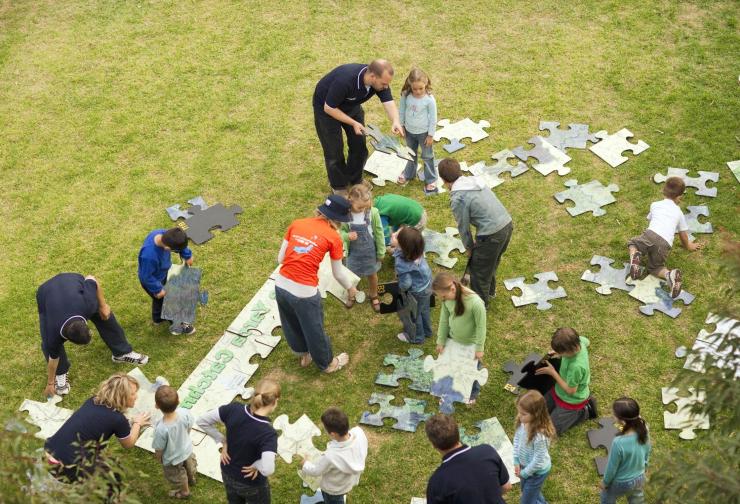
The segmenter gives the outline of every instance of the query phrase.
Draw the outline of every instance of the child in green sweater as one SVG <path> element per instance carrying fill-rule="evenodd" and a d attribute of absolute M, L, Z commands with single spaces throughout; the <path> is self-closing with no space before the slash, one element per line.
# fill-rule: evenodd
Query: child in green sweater
<path fill-rule="evenodd" d="M 483 357 L 486 337 L 486 312 L 485 305 L 480 297 L 473 291 L 463 286 L 453 274 L 446 272 L 440 272 L 435 277 L 432 283 L 432 289 L 435 295 L 442 301 L 437 338 L 437 353 L 442 353 L 448 340 L 451 339 L 462 345 L 475 345 L 475 358 L 478 362 L 478 370 L 482 367 L 481 361 Z M 473 386 L 470 400 L 468 404 L 473 406 L 480 391 L 480 384 L 476 381 Z"/>

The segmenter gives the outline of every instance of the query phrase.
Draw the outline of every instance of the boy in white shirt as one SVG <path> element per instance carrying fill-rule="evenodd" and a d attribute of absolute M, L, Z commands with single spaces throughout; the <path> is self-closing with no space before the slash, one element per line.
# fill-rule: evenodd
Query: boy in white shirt
<path fill-rule="evenodd" d="M 646 254 L 648 259 L 647 272 L 667 281 L 671 296 L 675 298 L 681 293 L 682 279 L 682 272 L 678 269 L 668 270 L 665 265 L 674 240 L 675 233 L 678 232 L 681 243 L 689 251 L 699 250 L 704 245 L 689 242 L 688 235 L 688 227 L 684 214 L 678 205 L 685 190 L 685 183 L 681 177 L 669 177 L 666 182 L 662 192 L 666 199 L 652 203 L 647 217 L 649 225 L 642 235 L 632 238 L 628 243 L 630 258 L 630 276 L 634 281 L 642 276 L 645 269 L 642 265 L 642 256 Z"/>
<path fill-rule="evenodd" d="M 325 453 L 315 462 L 303 461 L 302 471 L 309 476 L 321 476 L 320 486 L 322 491 L 324 504 L 344 504 L 344 496 L 355 486 L 359 483 L 360 475 L 364 470 L 368 447 L 368 440 L 360 427 L 354 427 L 350 431 L 348 417 L 344 412 L 337 408 L 329 408 L 321 416 L 322 424 L 332 440 L 327 445 Z"/>

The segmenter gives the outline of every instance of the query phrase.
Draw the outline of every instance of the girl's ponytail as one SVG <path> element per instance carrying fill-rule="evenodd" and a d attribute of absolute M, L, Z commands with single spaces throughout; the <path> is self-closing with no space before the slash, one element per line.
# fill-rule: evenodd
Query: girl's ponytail
<path fill-rule="evenodd" d="M 633 431 L 637 434 L 640 444 L 646 444 L 648 440 L 648 430 L 646 422 L 640 415 L 640 408 L 638 404 L 634 399 L 626 397 L 622 397 L 613 402 L 613 411 L 618 420 L 624 423 L 624 427 L 623 432 L 629 431 Z"/>

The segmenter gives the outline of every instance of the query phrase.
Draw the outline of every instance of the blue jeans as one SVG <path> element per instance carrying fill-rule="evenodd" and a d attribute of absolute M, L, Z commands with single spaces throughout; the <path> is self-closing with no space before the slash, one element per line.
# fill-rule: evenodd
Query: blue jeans
<path fill-rule="evenodd" d="M 549 474 L 549 472 L 539 475 L 533 475 L 527 478 L 521 478 L 520 481 L 521 489 L 520 504 L 548 504 L 541 492 L 541 489 L 545 480 Z"/>
<path fill-rule="evenodd" d="M 432 331 L 430 311 L 430 302 L 431 294 L 426 292 L 409 292 L 416 299 L 417 303 L 416 335 L 410 334 L 408 336 L 411 343 L 423 343 L 425 339 L 432 335 Z"/>
<path fill-rule="evenodd" d="M 271 500 L 271 493 L 268 479 L 265 479 L 264 485 L 251 485 L 233 478 L 222 471 L 222 477 L 226 493 L 228 504 L 270 504 Z"/>
<path fill-rule="evenodd" d="M 334 495 L 328 494 L 322 490 L 323 502 L 325 504 L 345 504 L 344 495 Z"/>
<path fill-rule="evenodd" d="M 643 474 L 632 480 L 624 482 L 613 481 L 606 489 L 601 491 L 600 500 L 601 504 L 615 504 L 620 496 L 626 496 L 628 504 L 644 504 L 645 501 L 643 489 L 645 481 L 645 476 Z"/>
<path fill-rule="evenodd" d="M 321 298 L 318 292 L 313 296 L 306 298 L 300 298 L 283 289 L 276 287 L 275 291 L 282 329 L 286 340 L 292 351 L 299 354 L 309 353 L 318 367 L 323 370 L 329 366 L 333 359 L 331 343 L 324 330 L 323 309 Z"/>
<path fill-rule="evenodd" d="M 405 137 L 406 145 L 414 152 L 415 160 L 407 162 L 403 175 L 406 180 L 412 180 L 416 176 L 418 157 L 418 147 L 421 146 L 421 155 L 424 165 L 424 183 L 428 184 L 436 182 L 437 178 L 437 174 L 434 165 L 434 158 L 432 146 L 426 146 L 425 143 L 428 133 L 426 132 L 418 134 L 411 133 L 407 131 Z"/>

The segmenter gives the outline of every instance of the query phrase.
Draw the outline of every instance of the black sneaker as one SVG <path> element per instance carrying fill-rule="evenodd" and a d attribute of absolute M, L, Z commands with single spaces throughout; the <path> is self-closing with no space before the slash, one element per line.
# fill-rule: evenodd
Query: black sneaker
<path fill-rule="evenodd" d="M 682 272 L 678 269 L 673 269 L 668 272 L 667 277 L 668 285 L 670 289 L 670 293 L 671 297 L 675 299 L 680 295 L 682 288 Z"/>
<path fill-rule="evenodd" d="M 597 401 L 594 396 L 589 396 L 587 404 L 587 408 L 589 415 L 589 419 L 594 419 L 598 418 L 598 412 Z"/>
<path fill-rule="evenodd" d="M 134 351 L 129 352 L 120 356 L 112 356 L 112 361 L 118 363 L 128 363 L 132 364 L 143 365 L 147 363 L 149 358 L 148 356 Z"/>
<path fill-rule="evenodd" d="M 638 280 L 640 277 L 642 272 L 641 261 L 641 254 L 638 250 L 637 252 L 630 256 L 630 276 L 632 280 Z"/>
<path fill-rule="evenodd" d="M 181 323 L 179 327 L 175 327 L 170 329 L 171 335 L 190 335 L 195 333 L 195 327 L 191 324 L 185 323 Z"/>

